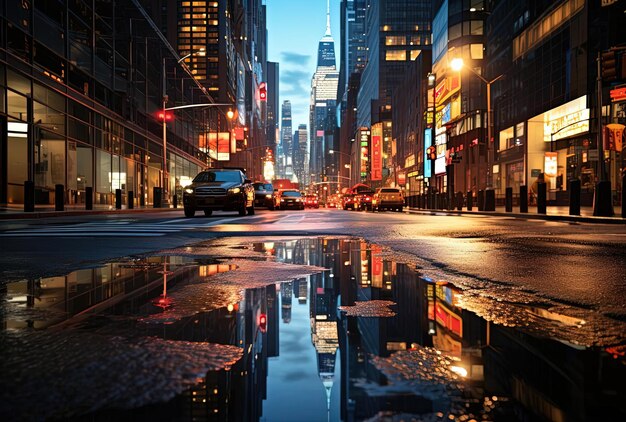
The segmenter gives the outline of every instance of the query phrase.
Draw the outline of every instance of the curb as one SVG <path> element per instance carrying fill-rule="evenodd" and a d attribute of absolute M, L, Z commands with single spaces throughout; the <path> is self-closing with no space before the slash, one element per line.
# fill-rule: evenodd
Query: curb
<path fill-rule="evenodd" d="M 138 213 L 154 212 L 183 211 L 183 208 L 137 208 L 135 209 L 109 210 L 78 210 L 56 211 L 47 211 L 21 212 L 17 211 L 13 212 L 9 211 L 6 214 L 0 210 L 0 220 L 29 219 L 35 219 L 57 217 L 75 216 L 94 215 L 122 215 Z"/>
<path fill-rule="evenodd" d="M 554 221 L 582 222 L 586 223 L 607 224 L 626 224 L 626 219 L 619 217 L 606 217 L 584 216 L 553 214 L 521 213 L 493 211 L 480 211 L 436 210 L 419 209 L 415 208 L 409 208 L 407 212 L 417 214 L 442 215 L 479 215 L 505 217 L 510 217 L 522 219 L 528 219 Z"/>

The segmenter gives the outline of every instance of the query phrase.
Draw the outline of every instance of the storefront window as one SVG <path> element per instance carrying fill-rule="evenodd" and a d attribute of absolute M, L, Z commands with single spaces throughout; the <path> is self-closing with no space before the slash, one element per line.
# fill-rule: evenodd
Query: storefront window
<path fill-rule="evenodd" d="M 27 141 L 27 134 L 28 128 L 26 123 L 16 122 L 8 122 L 7 129 L 7 180 L 8 184 L 7 189 L 7 199 L 8 203 L 23 203 L 23 183 L 27 180 L 28 176 Z"/>
<path fill-rule="evenodd" d="M 35 176 L 35 187 L 44 191 L 54 191 L 56 184 L 60 184 L 65 185 L 65 140 L 58 135 L 52 132 L 38 128 L 36 132 L 34 154 Z"/>

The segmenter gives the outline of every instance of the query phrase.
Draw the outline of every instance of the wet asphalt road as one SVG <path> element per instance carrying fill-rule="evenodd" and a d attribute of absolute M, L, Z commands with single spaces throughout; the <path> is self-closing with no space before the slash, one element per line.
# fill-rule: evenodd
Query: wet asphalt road
<path fill-rule="evenodd" d="M 421 268 L 431 268 L 459 284 L 482 288 L 506 289 L 508 295 L 519 292 L 560 304 L 592 309 L 617 320 L 626 320 L 626 225 L 581 224 L 485 216 L 455 216 L 385 212 L 379 213 L 344 211 L 332 209 L 311 210 L 302 211 L 275 211 L 257 210 L 257 215 L 242 217 L 229 213 L 216 213 L 211 217 L 183 218 L 181 209 L 177 211 L 126 215 L 100 215 L 0 222 L 0 266 L 3 280 L 50 275 L 120 257 L 139 255 L 194 243 L 217 237 L 256 237 L 260 240 L 274 236 L 297 238 L 305 236 L 332 235 L 355 236 L 387 247 L 393 257 Z"/>

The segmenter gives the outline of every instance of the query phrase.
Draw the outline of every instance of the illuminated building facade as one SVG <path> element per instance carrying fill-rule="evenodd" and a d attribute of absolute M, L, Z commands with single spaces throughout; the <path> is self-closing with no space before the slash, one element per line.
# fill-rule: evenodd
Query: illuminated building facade
<path fill-rule="evenodd" d="M 181 58 L 138 2 L 129 0 L 116 1 L 36 2 L 9 0 L 0 5 L 0 129 L 0 203 L 20 207 L 25 203 L 25 186 L 34 185 L 34 192 L 29 190 L 27 198 L 42 206 L 54 204 L 59 184 L 65 204 L 84 205 L 89 191 L 93 191 L 93 207 L 112 207 L 118 189 L 124 205 L 143 206 L 153 203 L 153 189 L 163 184 L 163 125 L 157 114 L 162 108 L 163 93 L 169 97 L 168 105 L 215 101 L 187 68 L 177 61 Z M 178 110 L 167 125 L 167 168 L 170 193 L 179 193 L 183 185 L 211 162 L 204 142 L 209 125 L 208 116 L 199 110 Z"/>

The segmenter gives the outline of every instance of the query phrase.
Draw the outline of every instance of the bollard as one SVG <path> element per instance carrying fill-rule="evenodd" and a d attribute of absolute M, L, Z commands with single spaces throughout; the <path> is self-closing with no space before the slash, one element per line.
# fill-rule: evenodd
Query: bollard
<path fill-rule="evenodd" d="M 487 211 L 495 211 L 495 190 L 493 189 L 486 189 L 485 192 L 485 201 L 484 210 Z"/>
<path fill-rule="evenodd" d="M 116 189 L 115 192 L 115 208 L 117 209 L 121 209 L 122 205 L 122 193 L 121 189 Z"/>
<path fill-rule="evenodd" d="M 478 192 L 477 199 L 478 205 L 477 203 L 478 209 L 478 211 L 483 211 L 484 209 L 484 192 L 483 190 L 479 190 Z"/>
<path fill-rule="evenodd" d="M 580 215 L 580 211 L 581 203 L 580 205 L 581 197 L 581 183 L 579 179 L 574 179 L 569 181 L 569 215 Z"/>
<path fill-rule="evenodd" d="M 175 194 L 173 196 L 173 208 L 175 208 L 176 209 L 178 205 L 178 196 L 179 195 Z"/>
<path fill-rule="evenodd" d="M 473 205 L 473 193 L 470 189 L 470 191 L 467 191 L 467 209 L 468 211 L 472 211 Z"/>
<path fill-rule="evenodd" d="M 24 212 L 34 212 L 35 206 L 35 196 L 34 181 L 24 181 Z"/>
<path fill-rule="evenodd" d="M 159 187 L 153 187 L 153 208 L 160 208 L 161 206 L 161 201 L 162 189 Z"/>
<path fill-rule="evenodd" d="M 508 186 L 505 190 L 505 211 L 508 212 L 512 212 L 513 210 L 513 188 Z"/>
<path fill-rule="evenodd" d="M 528 187 L 525 185 L 521 185 L 520 188 L 520 213 L 528 213 Z"/>
<path fill-rule="evenodd" d="M 88 210 L 92 210 L 93 208 L 93 188 L 91 187 L 86 187 L 85 190 L 85 209 Z"/>
<path fill-rule="evenodd" d="M 456 195 L 456 208 L 458 211 L 462 211 L 463 207 L 463 193 L 461 192 L 457 192 Z"/>
<path fill-rule="evenodd" d="M 139 206 L 141 207 L 145 207 L 146 203 L 146 196 L 145 192 L 143 188 L 141 188 L 139 198 Z"/>
<path fill-rule="evenodd" d="M 538 183 L 537 206 L 537 213 L 542 214 L 546 214 L 547 196 L 547 184 L 544 182 L 540 182 Z"/>
<path fill-rule="evenodd" d="M 64 211 L 64 185 L 60 184 L 56 184 L 55 187 L 55 211 Z"/>
<path fill-rule="evenodd" d="M 134 191 L 129 191 L 128 194 L 128 209 L 134 209 Z"/>

